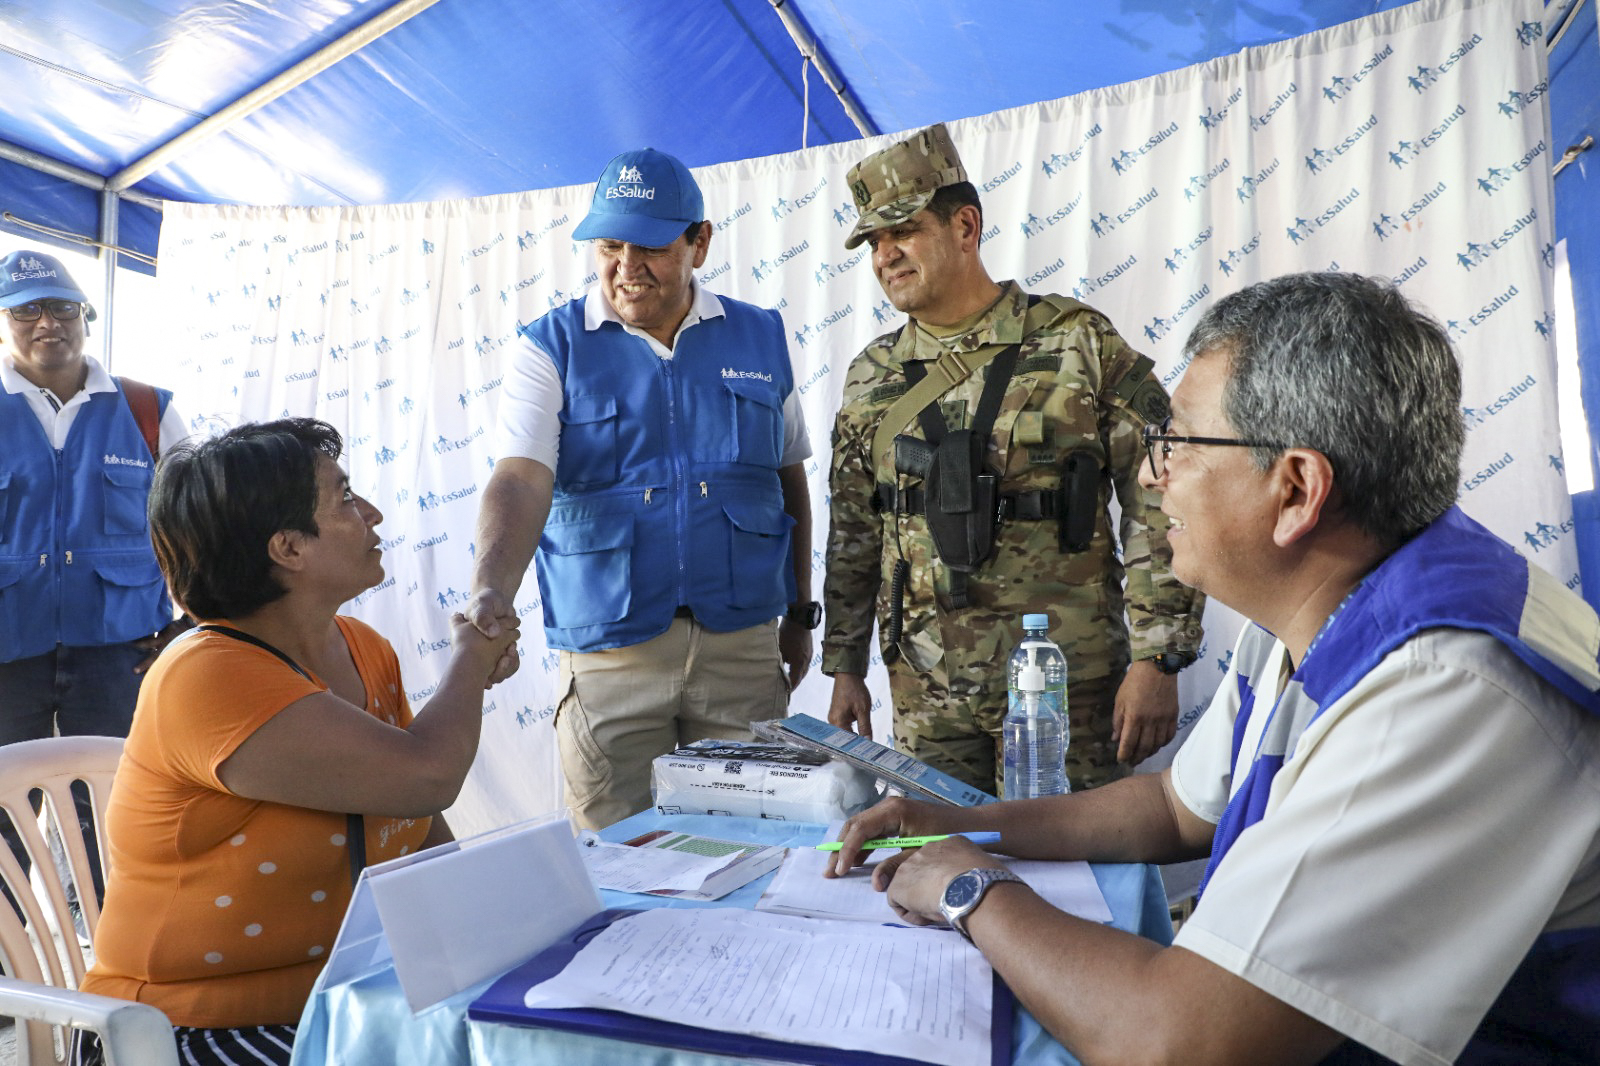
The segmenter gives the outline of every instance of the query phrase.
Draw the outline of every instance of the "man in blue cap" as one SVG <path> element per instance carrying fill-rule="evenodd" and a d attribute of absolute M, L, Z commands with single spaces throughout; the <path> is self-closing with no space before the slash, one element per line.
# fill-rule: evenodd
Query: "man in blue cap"
<path fill-rule="evenodd" d="M 188 435 L 167 391 L 112 376 L 83 349 L 95 311 L 59 259 L 39 251 L 23 249 L 0 258 L 0 538 L 0 744 L 60 735 L 127 735 L 143 673 L 160 649 L 184 627 L 173 615 L 151 545 L 145 508 L 156 456 Z"/>
<path fill-rule="evenodd" d="M 487 633 L 510 608 L 536 546 L 547 643 L 560 651 L 556 729 L 569 806 L 581 826 L 601 827 L 651 806 L 650 765 L 655 757 L 702 738 L 750 739 L 749 723 L 786 714 L 787 694 L 808 669 L 820 608 L 810 597 L 810 507 L 802 463 L 811 455 L 779 314 L 705 291 L 694 279 L 712 240 L 700 190 L 685 165 L 668 154 L 646 149 L 619 154 L 607 167 L 574 237 L 593 241 L 599 286 L 526 327 L 500 402 L 498 456 L 479 517 L 470 617 Z"/>

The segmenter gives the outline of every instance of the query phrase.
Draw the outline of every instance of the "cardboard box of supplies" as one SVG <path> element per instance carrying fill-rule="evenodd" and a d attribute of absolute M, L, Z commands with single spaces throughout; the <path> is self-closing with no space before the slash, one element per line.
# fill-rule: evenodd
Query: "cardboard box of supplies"
<path fill-rule="evenodd" d="M 656 758 L 652 766 L 652 791 L 659 814 L 714 814 L 824 823 L 846 818 L 875 802 L 879 796 L 872 776 L 846 764 L 781 744 L 759 744 L 719 740 L 704 740 Z"/>

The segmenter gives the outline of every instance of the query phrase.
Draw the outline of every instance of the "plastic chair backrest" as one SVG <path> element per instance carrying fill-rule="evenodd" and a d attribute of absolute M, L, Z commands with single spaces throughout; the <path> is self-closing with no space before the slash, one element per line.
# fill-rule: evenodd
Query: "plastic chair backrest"
<path fill-rule="evenodd" d="M 0 880 L 22 914 L 0 897 L 0 950 L 6 975 L 24 981 L 76 991 L 86 972 L 84 953 L 76 936 L 67 893 L 46 832 L 58 835 L 91 942 L 100 917 L 99 902 L 93 889 L 86 841 L 79 823 L 71 787 L 79 781 L 91 797 L 101 869 L 109 868 L 103 820 L 123 744 L 119 737 L 52 737 L 0 746 L 0 806 L 9 817 L 30 858 L 31 870 L 25 872 L 9 847 L 0 841 Z M 25 1023 L 30 1060 L 35 1065 L 57 1061 L 49 1052 L 56 1039 L 46 1023 L 32 1021 Z M 37 813 L 32 799 L 36 793 L 42 799 Z"/>

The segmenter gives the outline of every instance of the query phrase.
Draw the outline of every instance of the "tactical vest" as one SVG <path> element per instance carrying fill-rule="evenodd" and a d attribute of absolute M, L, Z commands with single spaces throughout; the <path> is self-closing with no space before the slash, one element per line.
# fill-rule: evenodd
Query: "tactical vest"
<path fill-rule="evenodd" d="M 1550 658 L 1523 626 L 1524 618 L 1551 618 L 1551 610 L 1528 612 L 1527 604 L 1544 602 L 1541 587 L 1529 580 L 1531 563 L 1454 506 L 1383 562 L 1348 598 L 1316 638 L 1294 676 L 1314 710 L 1296 715 L 1281 702 L 1272 713 L 1297 720 L 1294 733 L 1269 728 L 1215 831 L 1211 858 L 1200 886 L 1200 893 L 1241 833 L 1266 815 L 1273 779 L 1305 728 L 1344 695 L 1388 654 L 1425 629 L 1446 627 L 1479 631 L 1495 637 L 1544 680 L 1590 714 L 1600 714 L 1600 696 L 1583 677 L 1600 671 L 1596 661 L 1565 662 Z M 1516 1057 L 1534 1047 L 1569 1048 L 1582 1032 L 1600 1038 L 1600 927 L 1543 934 L 1534 944 L 1463 1053 L 1460 1062 L 1547 1060 Z M 1241 701 L 1233 735 L 1233 765 L 1237 776 L 1244 735 L 1257 696 L 1251 681 L 1275 641 L 1258 628 L 1241 641 L 1237 667 Z M 1349 1041 L 1326 1064 L 1385 1061 Z M 1496 1049 L 1512 1057 L 1495 1058 Z"/>
<path fill-rule="evenodd" d="M 1081 555 L 1091 551 L 1097 531 L 1104 531 L 1102 554 L 1114 543 L 1104 502 L 1103 452 L 1098 441 L 1061 456 L 1054 487 L 1005 492 L 1006 471 L 988 466 L 993 426 L 1014 374 L 1028 364 L 1020 359 L 1023 344 L 1054 320 L 1092 308 L 1066 296 L 1028 294 L 1021 339 L 1012 345 L 990 344 L 943 350 L 935 361 L 904 359 L 905 390 L 880 418 L 870 446 L 875 480 L 873 507 L 888 514 L 922 516 L 935 554 L 946 573 L 950 608 L 969 608 L 969 583 L 998 552 L 1006 523 L 1054 521 L 1058 552 Z M 1099 383 L 1102 390 L 1150 421 L 1160 422 L 1168 413 L 1167 396 L 1150 374 L 1152 360 L 1140 355 L 1123 373 Z M 887 616 L 883 620 L 884 656 L 891 663 L 899 658 L 905 590 L 911 567 L 903 556 L 891 565 Z M 976 375 L 983 384 L 973 415 L 960 429 L 947 430 L 941 398 Z M 895 333 L 890 347 L 900 347 L 907 325 Z M 1107 557 L 1100 567 L 1115 565 Z"/>
<path fill-rule="evenodd" d="M 680 331 L 672 359 L 660 359 L 645 341 L 610 321 L 585 330 L 585 298 L 571 301 L 521 331 L 554 361 L 563 385 L 562 425 L 552 505 L 536 558 L 548 645 L 563 650 L 594 651 L 636 644 L 666 631 L 678 607 L 688 607 L 709 630 L 733 631 L 774 619 L 795 599 L 790 527 L 777 474 L 783 446 L 783 401 L 794 385 L 779 315 L 722 296 L 724 317 L 705 319 Z"/>
<path fill-rule="evenodd" d="M 153 634 L 173 618 L 151 544 L 146 509 L 155 464 L 137 422 L 120 392 L 93 393 L 77 415 L 62 450 L 55 450 L 24 396 L 0 390 L 0 662 L 45 654 L 57 645 L 96 646 L 126 642 Z M 167 390 L 156 390 L 163 412 L 172 395 Z"/>

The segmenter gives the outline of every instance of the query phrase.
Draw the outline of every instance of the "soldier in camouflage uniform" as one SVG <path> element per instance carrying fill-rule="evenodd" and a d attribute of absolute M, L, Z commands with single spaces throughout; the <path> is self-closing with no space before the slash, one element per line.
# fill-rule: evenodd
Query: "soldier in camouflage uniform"
<path fill-rule="evenodd" d="M 829 721 L 870 736 L 870 701 L 864 681 L 875 614 L 889 669 L 897 747 L 964 781 L 1000 795 L 999 741 L 1006 708 L 1006 656 L 1020 639 L 1023 613 L 1045 612 L 1069 663 L 1069 779 L 1076 790 L 1120 777 L 1174 736 L 1177 716 L 1176 674 L 1199 650 L 1202 597 L 1173 578 L 1160 501 L 1137 484 L 1143 425 L 1166 418 L 1168 400 L 1147 359 L 1128 346 L 1104 316 L 1073 299 L 1052 295 L 1032 298 L 1013 282 L 992 282 L 978 255 L 982 207 L 942 123 L 871 156 L 848 174 L 860 217 L 845 246 L 872 243 L 874 270 L 891 303 L 911 317 L 903 327 L 872 342 L 849 367 L 834 431 L 822 670 L 836 679 Z M 963 608 L 952 595 L 952 571 L 937 558 L 925 516 L 902 504 L 921 482 L 898 471 L 887 441 L 895 434 L 925 435 L 915 411 L 902 409 L 880 435 L 884 415 L 911 388 L 905 366 L 921 361 L 931 376 L 963 377 L 962 366 L 1016 343 L 1021 349 L 991 429 L 986 455 L 1011 514 L 995 533 L 995 554 L 970 574 Z M 1062 550 L 1055 511 L 1065 460 L 1079 451 L 1093 458 L 1100 474 L 1085 486 L 1093 507 L 1092 536 L 1081 550 Z M 936 397 L 946 427 L 965 428 L 977 407 L 986 375 L 981 368 Z M 900 640 L 890 646 L 891 573 L 900 559 L 908 563 Z M 1121 504 L 1121 560 L 1107 509 L 1113 491 Z"/>

